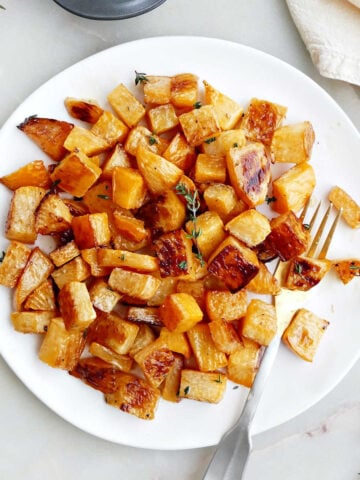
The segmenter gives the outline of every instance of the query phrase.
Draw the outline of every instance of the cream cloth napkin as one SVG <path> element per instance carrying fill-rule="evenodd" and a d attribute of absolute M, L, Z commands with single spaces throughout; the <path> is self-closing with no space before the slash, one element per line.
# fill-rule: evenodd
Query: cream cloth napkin
<path fill-rule="evenodd" d="M 341 80 L 360 85 L 360 9 L 356 5 L 360 6 L 360 0 L 287 0 L 288 7 L 295 23 L 316 67 L 322 76 Z"/>

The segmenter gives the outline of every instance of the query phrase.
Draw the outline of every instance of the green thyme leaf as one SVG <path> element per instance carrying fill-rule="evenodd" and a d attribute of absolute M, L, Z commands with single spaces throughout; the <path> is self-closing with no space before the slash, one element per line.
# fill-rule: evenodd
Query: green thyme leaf
<path fill-rule="evenodd" d="M 310 228 L 310 224 L 305 223 L 304 225 L 303 223 L 303 227 L 307 230 L 311 229 Z"/>
<path fill-rule="evenodd" d="M 194 109 L 198 109 L 202 107 L 202 103 L 199 101 L 198 101 L 194 103 L 193 106 Z"/>
<path fill-rule="evenodd" d="M 191 386 L 186 386 L 184 389 L 184 394 L 187 395 L 189 393 L 190 387 Z"/>
<path fill-rule="evenodd" d="M 216 137 L 211 137 L 209 138 L 204 141 L 206 144 L 210 144 L 216 141 Z"/>
<path fill-rule="evenodd" d="M 154 144 L 158 143 L 157 139 L 152 135 L 150 135 L 149 138 L 149 143 L 150 145 L 154 145 Z"/>
<path fill-rule="evenodd" d="M 184 261 L 181 261 L 178 265 L 178 267 L 182 270 L 186 270 L 187 268 L 187 263 L 184 259 Z"/>
<path fill-rule="evenodd" d="M 266 196 L 265 200 L 268 205 L 271 203 L 276 201 L 276 197 L 274 196 L 270 197 Z"/>
<path fill-rule="evenodd" d="M 302 274 L 302 271 L 303 269 L 301 264 L 297 262 L 295 262 L 294 267 L 296 273 L 300 275 Z"/>
<path fill-rule="evenodd" d="M 221 375 L 219 374 L 217 379 L 214 380 L 214 382 L 218 383 L 222 383 Z"/>
<path fill-rule="evenodd" d="M 2 251 L 0 257 L 0 263 L 2 263 L 5 257 L 5 251 Z"/>
<path fill-rule="evenodd" d="M 111 198 L 107 195 L 102 194 L 98 194 L 97 197 L 102 199 L 104 200 L 108 200 Z"/>
<path fill-rule="evenodd" d="M 149 81 L 146 75 L 146 73 L 138 72 L 135 69 L 135 85 L 138 85 L 140 83 L 145 83 Z"/>

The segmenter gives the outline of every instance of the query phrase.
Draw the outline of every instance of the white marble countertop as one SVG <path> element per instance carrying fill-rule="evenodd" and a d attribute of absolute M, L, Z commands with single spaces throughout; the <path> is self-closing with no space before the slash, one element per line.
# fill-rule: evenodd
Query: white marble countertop
<path fill-rule="evenodd" d="M 122 21 L 98 22 L 76 17 L 63 10 L 50 0 L 0 0 L 6 10 L 0 10 L 0 90 L 1 94 L 0 127 L 10 114 L 32 91 L 54 75 L 75 62 L 111 46 L 139 38 L 162 35 L 197 35 L 227 39 L 257 48 L 278 57 L 304 72 L 329 92 L 351 118 L 356 127 L 360 130 L 360 88 L 344 83 L 323 78 L 316 71 L 293 23 L 284 0 L 253 0 L 249 2 L 234 0 L 168 0 L 157 9 L 142 16 Z M 45 406 L 26 389 L 4 362 L 0 358 L 0 480 L 41 479 L 94 480 L 98 478 L 136 480 L 200 480 L 212 452 L 212 448 L 167 452 L 135 449 L 110 443 L 91 436 L 66 423 Z M 290 421 L 254 437 L 254 448 L 246 475 L 246 480 L 305 480 L 317 480 L 322 477 L 331 480 L 355 480 L 360 478 L 360 362 L 358 362 L 336 388 L 312 408 Z"/>

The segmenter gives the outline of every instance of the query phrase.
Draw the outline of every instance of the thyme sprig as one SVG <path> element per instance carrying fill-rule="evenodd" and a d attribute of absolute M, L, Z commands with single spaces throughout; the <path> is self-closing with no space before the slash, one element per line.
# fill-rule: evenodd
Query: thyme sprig
<path fill-rule="evenodd" d="M 193 222 L 193 228 L 191 233 L 187 234 L 187 237 L 192 239 L 195 246 L 196 250 L 195 256 L 199 259 L 201 267 L 202 265 L 203 267 L 205 263 L 201 252 L 198 245 L 198 237 L 202 234 L 201 228 L 198 227 L 197 222 L 197 214 L 200 207 L 200 201 L 198 192 L 196 189 L 193 194 L 183 183 L 178 183 L 175 188 L 177 194 L 183 196 L 186 202 L 187 209 L 189 213 L 189 219 Z"/>
<path fill-rule="evenodd" d="M 135 69 L 135 85 L 138 85 L 140 83 L 145 83 L 149 81 L 146 75 L 146 73 L 141 72 L 137 72 Z"/>

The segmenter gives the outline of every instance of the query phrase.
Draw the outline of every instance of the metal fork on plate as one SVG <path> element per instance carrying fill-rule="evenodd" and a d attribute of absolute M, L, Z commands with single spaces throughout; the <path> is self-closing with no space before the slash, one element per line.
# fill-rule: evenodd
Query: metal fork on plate
<path fill-rule="evenodd" d="M 261 364 L 247 398 L 241 414 L 234 426 L 224 434 L 203 477 L 203 480 L 241 480 L 252 446 L 250 428 L 267 380 L 276 357 L 281 341 L 282 334 L 290 322 L 294 314 L 303 304 L 308 293 L 307 291 L 291 290 L 281 287 L 280 293 L 274 298 L 278 322 L 278 332 L 263 354 Z M 332 205 L 330 204 L 319 226 L 307 254 L 308 258 L 314 256 L 324 230 L 326 226 Z M 332 224 L 317 258 L 321 259 L 325 258 L 342 211 L 339 210 Z M 284 276 L 287 270 L 287 262 L 279 262 L 274 274 L 282 286 Z M 313 227 L 320 205 L 319 203 L 309 224 L 309 231 Z M 300 220 L 304 220 L 310 202 L 308 202 L 300 216 Z"/>

